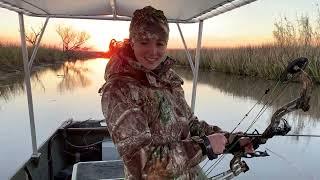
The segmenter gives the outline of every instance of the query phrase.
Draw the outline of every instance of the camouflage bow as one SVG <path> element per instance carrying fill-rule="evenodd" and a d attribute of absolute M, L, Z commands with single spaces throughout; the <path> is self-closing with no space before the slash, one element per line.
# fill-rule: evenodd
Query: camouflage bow
<path fill-rule="evenodd" d="M 242 157 L 246 158 L 261 157 L 270 156 L 266 151 L 256 151 L 253 153 L 246 153 L 243 148 L 240 147 L 239 142 L 240 138 L 246 137 L 250 138 L 252 144 L 255 150 L 262 144 L 266 144 L 267 140 L 275 136 L 283 136 L 287 134 L 291 129 L 291 127 L 288 123 L 283 117 L 285 115 L 296 110 L 300 109 L 304 111 L 308 111 L 310 107 L 309 103 L 313 84 L 311 79 L 309 75 L 304 71 L 308 63 L 308 59 L 303 57 L 300 58 L 296 59 L 289 63 L 286 69 L 282 74 L 279 81 L 287 82 L 291 79 L 299 78 L 299 80 L 302 84 L 302 89 L 299 97 L 284 105 L 280 108 L 272 115 L 270 124 L 263 133 L 259 133 L 256 129 L 253 133 L 247 133 L 247 132 L 261 115 L 255 119 L 245 133 L 237 134 L 233 134 L 233 139 L 231 143 L 227 146 L 224 154 L 230 153 L 234 155 L 230 163 L 230 169 L 227 171 L 214 176 L 208 179 L 216 180 L 219 179 L 230 179 L 234 177 L 239 175 L 241 173 L 250 170 L 245 161 L 241 160 Z M 210 173 L 217 164 L 222 161 L 223 156 L 221 156 L 207 171 L 213 166 L 209 173 Z M 243 119 L 242 119 L 237 126 L 239 126 Z M 234 128 L 233 132 L 237 128 Z"/>

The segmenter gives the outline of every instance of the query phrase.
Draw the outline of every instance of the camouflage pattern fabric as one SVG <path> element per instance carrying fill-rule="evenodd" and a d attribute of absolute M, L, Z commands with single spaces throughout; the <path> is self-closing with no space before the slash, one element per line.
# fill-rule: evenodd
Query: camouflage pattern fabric
<path fill-rule="evenodd" d="M 107 127 L 125 166 L 126 179 L 197 179 L 199 171 L 198 164 L 205 158 L 202 154 L 200 146 L 195 142 L 197 138 L 191 138 L 191 134 L 199 136 L 205 134 L 207 135 L 222 131 L 218 126 L 210 126 L 203 121 L 199 121 L 193 114 L 184 97 L 184 92 L 181 86 L 183 81 L 171 68 L 175 61 L 169 57 L 163 62 L 153 71 L 149 71 L 143 68 L 143 66 L 133 59 L 127 56 L 126 57 L 121 50 L 110 59 L 106 68 L 105 75 L 106 82 L 103 87 L 101 103 L 103 113 L 106 119 Z"/>
<path fill-rule="evenodd" d="M 164 11 L 158 10 L 150 6 L 147 6 L 142 9 L 139 9 L 134 12 L 132 20 L 130 24 L 129 31 L 129 39 L 154 39 L 152 38 L 161 39 L 167 41 L 168 41 L 169 33 L 169 27 L 168 22 L 163 12 Z"/>

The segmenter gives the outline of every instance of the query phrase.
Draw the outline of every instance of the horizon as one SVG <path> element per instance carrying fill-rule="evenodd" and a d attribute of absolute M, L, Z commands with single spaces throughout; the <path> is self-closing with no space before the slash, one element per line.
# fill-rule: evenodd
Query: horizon
<path fill-rule="evenodd" d="M 320 0 L 312 0 L 307 2 L 304 0 L 284 0 L 280 1 L 274 0 L 259 0 L 249 4 L 204 21 L 203 26 L 202 47 L 207 48 L 228 48 L 246 46 L 252 46 L 272 43 L 274 40 L 272 33 L 274 27 L 274 23 L 283 17 L 287 17 L 289 21 L 296 23 L 296 19 L 300 16 L 309 15 L 312 24 L 317 16 L 317 6 Z M 89 33 L 91 37 L 85 45 L 95 51 L 107 51 L 111 38 L 120 41 L 128 37 L 129 21 L 117 21 L 66 19 L 50 18 L 46 31 L 45 31 L 41 45 L 54 46 L 58 47 L 61 45 L 59 37 L 54 29 L 60 24 L 69 26 L 78 31 L 84 31 Z M 3 20 L 0 23 L 1 27 L 6 27 L 0 29 L 0 43 L 4 42 L 20 44 L 19 25 L 17 13 L 1 8 L 0 9 L 0 14 Z M 187 45 L 190 49 L 196 47 L 196 43 L 198 27 L 198 22 L 191 24 L 180 24 Z M 181 49 L 183 46 L 179 33 L 175 24 L 170 24 L 170 35 L 168 45 L 168 49 Z M 25 15 L 25 27 L 26 31 L 32 27 L 36 29 L 44 23 L 45 18 L 31 17 Z"/>

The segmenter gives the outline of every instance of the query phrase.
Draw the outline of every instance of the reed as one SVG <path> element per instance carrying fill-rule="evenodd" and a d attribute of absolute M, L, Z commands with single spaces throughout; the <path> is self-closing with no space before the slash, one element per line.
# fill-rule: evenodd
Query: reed
<path fill-rule="evenodd" d="M 202 48 L 200 58 L 200 68 L 206 69 L 238 75 L 259 77 L 267 79 L 277 79 L 284 70 L 290 60 L 300 57 L 307 57 L 310 61 L 307 71 L 316 82 L 320 83 L 320 13 L 315 27 L 312 27 L 308 16 L 302 16 L 297 20 L 296 24 L 291 22 L 286 18 L 282 18 L 274 24 L 273 36 L 275 41 L 273 43 L 250 46 L 242 46 L 230 48 Z M 179 65 L 189 65 L 184 49 L 170 49 L 167 53 L 177 59 Z M 193 58 L 195 55 L 195 50 L 193 48 L 190 52 Z"/>
<path fill-rule="evenodd" d="M 21 71 L 23 68 L 23 64 L 22 57 L 21 48 L 19 45 L 7 43 L 0 43 L 0 71 L 4 72 L 8 72 Z M 45 46 L 40 46 L 36 57 L 33 64 L 38 65 L 44 63 L 54 63 L 58 61 L 62 61 L 64 59 L 64 55 L 61 50 L 55 47 Z M 32 54 L 33 48 L 29 47 L 28 48 L 28 54 L 29 58 L 30 58 Z"/>
<path fill-rule="evenodd" d="M 103 57 L 104 53 L 100 52 L 90 51 L 72 51 L 65 53 L 57 47 L 53 46 L 40 46 L 37 52 L 36 58 L 33 63 L 35 66 L 45 64 L 53 64 L 62 62 L 67 61 L 71 61 L 81 59 L 86 59 L 90 58 Z M 23 63 L 21 49 L 20 45 L 9 43 L 0 43 L 0 73 L 16 72 L 20 72 L 23 68 Z M 33 47 L 28 47 L 28 55 L 30 60 L 33 51 Z"/>

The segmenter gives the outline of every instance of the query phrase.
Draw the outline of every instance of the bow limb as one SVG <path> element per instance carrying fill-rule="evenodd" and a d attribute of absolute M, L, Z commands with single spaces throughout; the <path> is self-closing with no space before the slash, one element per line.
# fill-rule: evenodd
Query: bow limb
<path fill-rule="evenodd" d="M 309 75 L 302 69 L 298 72 L 299 80 L 302 84 L 302 89 L 300 93 L 300 97 L 299 97 L 283 106 L 276 111 L 272 116 L 270 124 L 261 136 L 261 140 L 265 140 L 260 143 L 264 143 L 267 139 L 271 138 L 276 135 L 284 135 L 288 133 L 291 129 L 286 120 L 282 118 L 285 115 L 296 110 L 302 109 L 304 112 L 308 111 L 310 107 L 309 103 L 310 101 L 312 88 L 313 84 L 311 79 Z M 280 125 L 283 124 L 282 126 Z"/>

